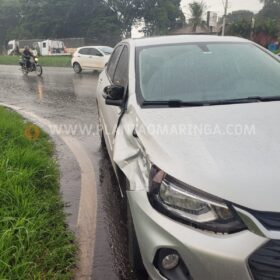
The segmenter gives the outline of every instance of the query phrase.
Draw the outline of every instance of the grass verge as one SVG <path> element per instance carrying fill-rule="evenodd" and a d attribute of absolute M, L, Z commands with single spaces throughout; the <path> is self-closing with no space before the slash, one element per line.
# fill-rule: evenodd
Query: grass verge
<path fill-rule="evenodd" d="M 71 56 L 47 56 L 43 57 L 39 57 L 39 64 L 43 65 L 42 66 L 61 67 L 71 67 Z M 0 55 L 0 64 L 3 65 L 18 65 L 20 57 L 16 56 L 6 56 Z"/>
<path fill-rule="evenodd" d="M 75 258 L 76 248 L 73 235 L 69 230 L 65 222 L 65 215 L 63 209 L 63 203 L 59 191 L 59 176 L 57 164 L 53 158 L 53 146 L 46 134 L 23 120 L 18 114 L 0 107 L 0 253 L 0 279 L 72 279 L 75 266 Z"/>

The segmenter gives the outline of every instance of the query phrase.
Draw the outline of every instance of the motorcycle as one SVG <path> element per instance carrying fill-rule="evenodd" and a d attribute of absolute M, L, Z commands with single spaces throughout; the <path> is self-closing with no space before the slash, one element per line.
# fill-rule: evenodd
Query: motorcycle
<path fill-rule="evenodd" d="M 41 65 L 39 63 L 39 59 L 36 57 L 31 57 L 29 63 L 29 67 L 27 67 L 27 63 L 26 59 L 22 58 L 20 59 L 19 63 L 21 67 L 21 71 L 22 71 L 24 75 L 28 75 L 28 73 L 32 72 L 36 72 L 37 76 L 41 76 L 43 74 L 43 70 Z"/>

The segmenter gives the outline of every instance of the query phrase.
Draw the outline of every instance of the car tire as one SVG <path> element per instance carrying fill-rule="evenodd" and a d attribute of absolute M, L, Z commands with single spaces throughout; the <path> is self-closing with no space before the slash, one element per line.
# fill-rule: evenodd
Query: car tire
<path fill-rule="evenodd" d="M 99 111 L 98 109 L 98 119 L 99 127 L 100 143 L 102 148 L 106 148 L 106 144 L 103 130 L 101 123 Z M 98 108 L 98 104 L 97 102 L 97 106 Z"/>
<path fill-rule="evenodd" d="M 38 77 L 42 76 L 43 72 L 43 69 L 41 65 L 36 65 L 36 69 L 35 67 L 36 71 Z"/>
<path fill-rule="evenodd" d="M 100 137 L 101 141 L 100 139 L 101 147 L 104 148 L 106 147 L 106 144 L 104 136 L 103 129 L 100 133 Z"/>
<path fill-rule="evenodd" d="M 130 208 L 129 203 L 127 203 L 127 220 L 128 240 L 128 246 L 129 260 L 132 268 L 136 275 L 140 277 L 140 279 L 148 279 L 148 276 L 142 260 L 142 258 L 138 242 L 134 226 Z"/>
<path fill-rule="evenodd" d="M 76 62 L 73 64 L 73 68 L 74 72 L 78 74 L 82 72 L 82 69 L 79 63 Z"/>

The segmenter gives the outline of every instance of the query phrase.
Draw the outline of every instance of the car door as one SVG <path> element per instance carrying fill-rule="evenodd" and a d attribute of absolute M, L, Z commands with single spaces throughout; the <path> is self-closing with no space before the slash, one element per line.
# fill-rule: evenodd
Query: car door
<path fill-rule="evenodd" d="M 90 49 L 88 48 L 83 48 L 79 50 L 77 58 L 79 63 L 80 64 L 82 68 L 89 68 L 90 66 L 89 67 L 89 63 Z"/>
<path fill-rule="evenodd" d="M 90 50 L 89 63 L 91 68 L 94 69 L 103 69 L 104 67 L 104 62 L 103 64 L 104 56 L 99 50 L 95 48 L 91 48 Z"/>
<path fill-rule="evenodd" d="M 100 110 L 100 116 L 101 120 L 108 151 L 111 158 L 112 159 L 114 143 L 115 134 L 118 122 L 120 116 L 121 108 L 114 106 L 106 105 L 105 100 L 102 96 L 103 91 L 105 87 L 114 84 L 119 85 L 127 87 L 128 81 L 128 71 L 129 51 L 128 47 L 120 45 L 115 50 L 112 55 L 107 67 L 105 71 L 103 71 L 100 77 L 100 82 L 98 88 L 99 97 L 98 101 Z"/>

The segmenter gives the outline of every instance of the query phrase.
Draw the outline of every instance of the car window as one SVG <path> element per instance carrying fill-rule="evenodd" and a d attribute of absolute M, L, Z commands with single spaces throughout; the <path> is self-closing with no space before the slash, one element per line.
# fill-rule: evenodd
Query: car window
<path fill-rule="evenodd" d="M 111 80 L 113 80 L 113 78 L 116 66 L 118 62 L 119 56 L 123 48 L 123 46 L 119 46 L 113 51 L 115 52 L 113 52 L 107 67 L 107 72 Z"/>
<path fill-rule="evenodd" d="M 128 82 L 128 68 L 129 52 L 127 47 L 125 46 L 120 57 L 114 76 L 113 81 L 114 84 L 122 86 L 126 86 Z"/>
<path fill-rule="evenodd" d="M 108 55 L 112 54 L 112 53 L 114 49 L 110 47 L 102 47 L 100 48 L 102 52 L 106 55 Z"/>
<path fill-rule="evenodd" d="M 88 48 L 84 48 L 79 50 L 79 54 L 86 55 L 90 55 L 90 49 Z"/>
<path fill-rule="evenodd" d="M 90 55 L 95 56 L 103 56 L 101 53 L 101 52 L 94 48 L 90 48 Z"/>

